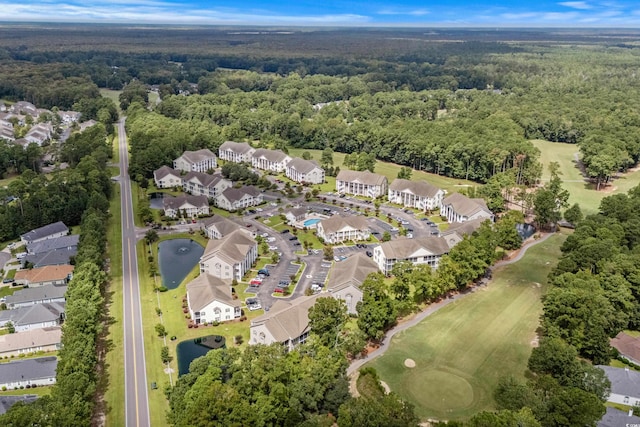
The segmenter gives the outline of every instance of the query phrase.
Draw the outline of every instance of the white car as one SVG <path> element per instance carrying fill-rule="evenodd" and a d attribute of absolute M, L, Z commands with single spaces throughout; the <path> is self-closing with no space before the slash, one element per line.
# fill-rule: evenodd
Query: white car
<path fill-rule="evenodd" d="M 274 207 L 278 206 L 279 205 L 275 202 L 271 202 L 270 205 Z"/>
<path fill-rule="evenodd" d="M 269 250 L 274 251 L 278 250 L 278 247 L 276 246 L 269 246 Z"/>
<path fill-rule="evenodd" d="M 261 208 L 255 208 L 256 212 L 263 212 L 263 209 Z"/>
<path fill-rule="evenodd" d="M 276 241 L 276 238 L 274 237 L 268 237 L 267 239 L 266 237 L 266 242 L 271 243 Z"/>
<path fill-rule="evenodd" d="M 270 237 L 269 236 L 269 234 L 267 233 L 263 233 L 262 232 L 261 237 L 266 238 Z"/>

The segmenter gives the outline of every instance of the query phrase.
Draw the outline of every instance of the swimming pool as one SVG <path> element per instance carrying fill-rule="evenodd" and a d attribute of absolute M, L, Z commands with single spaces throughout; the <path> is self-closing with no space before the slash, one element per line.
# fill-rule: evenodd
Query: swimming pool
<path fill-rule="evenodd" d="M 309 219 L 304 221 L 303 224 L 306 227 L 311 227 L 315 225 L 322 220 L 315 218 L 313 219 Z"/>

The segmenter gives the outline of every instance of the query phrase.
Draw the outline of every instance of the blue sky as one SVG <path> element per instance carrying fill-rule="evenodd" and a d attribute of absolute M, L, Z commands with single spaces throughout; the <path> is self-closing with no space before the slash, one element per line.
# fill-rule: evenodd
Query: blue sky
<path fill-rule="evenodd" d="M 397 1 L 333 0 L 213 0 L 30 0 L 14 1 L 0 0 L 0 21 L 84 22 L 235 25 L 273 25 L 284 26 L 301 25 L 324 26 L 410 26 L 547 27 L 640 27 L 640 1 L 555 1 L 541 0 L 537 1 L 505 0 L 486 1 L 464 0 L 401 0 Z"/>

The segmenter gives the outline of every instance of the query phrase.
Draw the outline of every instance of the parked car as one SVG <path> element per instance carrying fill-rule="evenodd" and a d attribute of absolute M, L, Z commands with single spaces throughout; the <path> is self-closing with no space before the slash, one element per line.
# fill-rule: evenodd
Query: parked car
<path fill-rule="evenodd" d="M 276 246 L 269 246 L 269 250 L 274 251 L 278 250 L 278 247 Z"/>
<path fill-rule="evenodd" d="M 290 241 L 297 240 L 297 236 L 291 236 L 289 239 Z"/>
<path fill-rule="evenodd" d="M 290 231 L 289 229 L 285 229 L 281 231 L 281 234 L 285 234 L 290 232 Z"/>
<path fill-rule="evenodd" d="M 263 269 L 258 270 L 258 274 L 262 274 L 266 276 L 269 276 L 270 274 L 268 270 L 268 269 L 265 268 Z"/>
<path fill-rule="evenodd" d="M 13 283 L 15 280 L 12 278 L 7 278 L 3 279 L 2 283 Z"/>
<path fill-rule="evenodd" d="M 373 255 L 372 251 L 368 250 L 367 252 L 366 250 L 366 254 L 368 257 L 372 257 Z"/>

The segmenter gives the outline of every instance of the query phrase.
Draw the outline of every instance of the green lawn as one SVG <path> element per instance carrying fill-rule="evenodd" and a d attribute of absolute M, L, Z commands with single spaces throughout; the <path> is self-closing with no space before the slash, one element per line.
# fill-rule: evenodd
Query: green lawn
<path fill-rule="evenodd" d="M 52 387 L 50 386 L 43 386 L 39 387 L 26 389 L 12 390 L 0 391 L 0 396 L 17 395 L 27 395 L 32 394 L 40 396 L 50 395 Z"/>
<path fill-rule="evenodd" d="M 533 143 L 541 152 L 540 160 L 544 167 L 542 176 L 543 182 L 549 179 L 550 175 L 548 169 L 548 164 L 553 161 L 559 162 L 561 174 L 561 178 L 565 181 L 563 185 L 570 193 L 569 204 L 579 203 L 584 213 L 589 214 L 597 212 L 600 202 L 603 198 L 609 195 L 619 193 L 625 193 L 630 189 L 640 184 L 640 171 L 630 172 L 614 180 L 612 186 L 607 187 L 605 191 L 596 191 L 594 185 L 584 182 L 581 174 L 575 163 L 575 154 L 579 152 L 579 148 L 574 144 L 556 143 L 540 140 L 534 140 Z"/>
<path fill-rule="evenodd" d="M 116 105 L 117 109 L 120 114 L 122 113 L 120 106 L 119 96 L 122 92 L 123 91 L 101 88 L 99 89 L 101 96 L 102 96 L 113 100 Z"/>
<path fill-rule="evenodd" d="M 395 392 L 415 405 L 416 412 L 420 418 L 464 419 L 480 411 L 494 409 L 493 391 L 500 377 L 508 374 L 523 379 L 541 313 L 540 298 L 544 290 L 547 276 L 560 254 L 559 248 L 566 236 L 558 234 L 529 250 L 524 258 L 517 263 L 496 269 L 490 285 L 447 306 L 415 326 L 395 336 L 389 350 L 383 355 L 367 365 L 377 369 L 381 378 Z M 416 368 L 406 368 L 403 363 L 409 357 L 416 362 Z"/>
<path fill-rule="evenodd" d="M 0 287 L 0 298 L 5 297 L 11 295 L 15 292 L 24 288 L 21 286 L 2 286 L 4 287 Z M 10 272 L 12 271 L 16 272 L 14 271 L 16 270 L 10 270 Z M 15 272 L 14 274 L 15 277 Z"/>
<path fill-rule="evenodd" d="M 430 183 L 449 192 L 457 192 L 461 189 L 469 185 L 474 186 L 480 186 L 480 184 L 461 179 L 450 178 L 421 171 L 414 170 L 411 179 L 415 181 L 422 180 Z M 395 179 L 402 166 L 396 164 L 378 161 L 373 172 L 386 176 L 390 182 Z M 318 150 L 304 149 L 288 147 L 289 155 L 295 157 L 302 157 L 302 153 L 306 151 L 310 153 L 312 159 L 320 161 L 322 150 Z M 334 166 L 339 166 L 341 170 L 346 169 L 343 164 L 346 153 L 333 152 Z M 319 188 L 323 191 L 335 191 L 335 178 L 330 177 L 326 177 L 328 183 L 318 186 L 312 186 Z"/>

